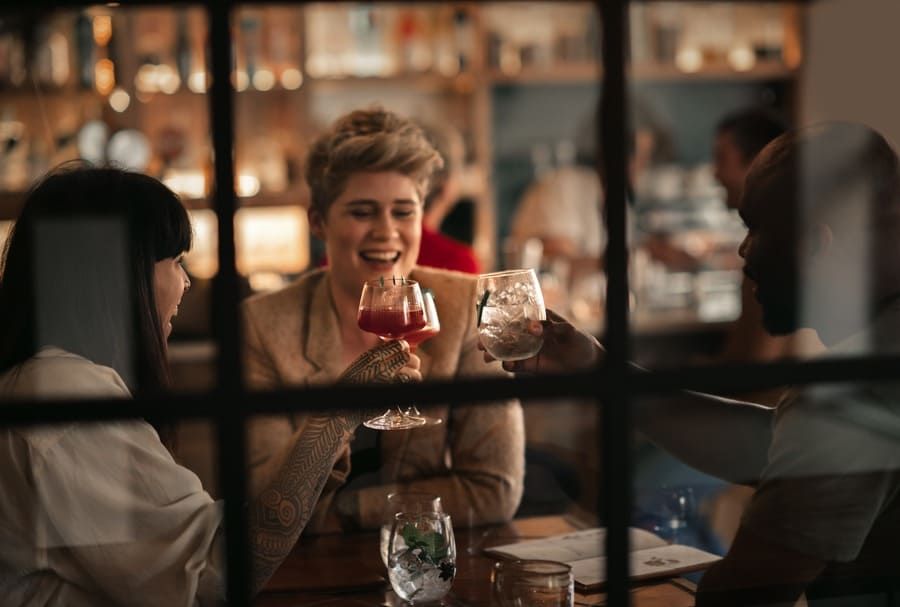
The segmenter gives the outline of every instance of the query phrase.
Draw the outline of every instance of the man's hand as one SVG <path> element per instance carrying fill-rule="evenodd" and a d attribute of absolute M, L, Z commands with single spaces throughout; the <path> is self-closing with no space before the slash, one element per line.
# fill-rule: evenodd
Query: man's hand
<path fill-rule="evenodd" d="M 363 353 L 347 368 L 338 381 L 344 383 L 387 383 L 395 381 L 404 382 L 421 381 L 420 360 L 416 355 L 411 353 L 407 342 L 399 340 L 385 343 Z"/>
<path fill-rule="evenodd" d="M 517 361 L 503 361 L 503 369 L 514 373 L 557 373 L 587 368 L 597 364 L 605 352 L 597 340 L 591 336 L 577 329 L 563 317 L 548 309 L 546 321 L 533 321 L 528 328 L 533 335 L 543 336 L 544 340 L 540 351 L 533 358 Z M 484 358 L 487 363 L 496 360 L 485 350 Z M 479 342 L 479 349 L 485 349 Z"/>

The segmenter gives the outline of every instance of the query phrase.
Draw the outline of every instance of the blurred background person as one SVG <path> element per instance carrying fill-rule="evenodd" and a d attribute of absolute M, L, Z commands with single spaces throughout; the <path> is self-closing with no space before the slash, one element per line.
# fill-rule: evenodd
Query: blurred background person
<path fill-rule="evenodd" d="M 450 125 L 422 124 L 421 126 L 431 144 L 443 160 L 443 166 L 433 172 L 429 186 L 429 190 L 425 197 L 420 248 L 417 265 L 459 271 L 474 274 L 480 274 L 480 267 L 473 249 L 469 246 L 441 232 L 441 224 L 460 199 L 460 174 L 465 162 L 465 145 L 461 134 Z"/>

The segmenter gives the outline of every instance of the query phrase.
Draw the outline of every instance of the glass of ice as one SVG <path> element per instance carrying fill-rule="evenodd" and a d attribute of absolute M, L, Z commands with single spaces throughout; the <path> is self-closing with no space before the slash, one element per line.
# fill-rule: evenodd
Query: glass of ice
<path fill-rule="evenodd" d="M 388 546 L 395 515 L 398 513 L 417 514 L 426 512 L 443 513 L 441 498 L 434 494 L 416 491 L 399 491 L 391 493 L 387 496 L 382 526 L 380 530 L 380 545 L 381 559 L 387 569 L 388 565 Z"/>
<path fill-rule="evenodd" d="M 449 591 L 456 573 L 456 548 L 449 515 L 435 512 L 399 513 L 395 515 L 390 534 L 388 546 L 388 572 L 391 585 L 395 593 L 406 602 L 416 605 L 433 603 L 441 600 Z"/>
<path fill-rule="evenodd" d="M 480 275 L 476 287 L 476 320 L 481 343 L 489 354 L 498 360 L 511 361 L 526 359 L 538 354 L 544 339 L 529 332 L 528 327 L 532 321 L 546 319 L 544 300 L 538 279 L 533 269 L 521 269 Z"/>

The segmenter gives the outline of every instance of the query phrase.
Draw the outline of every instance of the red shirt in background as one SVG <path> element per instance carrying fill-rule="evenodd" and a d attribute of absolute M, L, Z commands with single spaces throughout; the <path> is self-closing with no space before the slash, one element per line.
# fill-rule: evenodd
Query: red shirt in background
<path fill-rule="evenodd" d="M 462 243 L 429 228 L 423 225 L 422 229 L 420 249 L 417 265 L 458 271 L 473 274 L 480 274 L 480 268 L 472 248 Z"/>

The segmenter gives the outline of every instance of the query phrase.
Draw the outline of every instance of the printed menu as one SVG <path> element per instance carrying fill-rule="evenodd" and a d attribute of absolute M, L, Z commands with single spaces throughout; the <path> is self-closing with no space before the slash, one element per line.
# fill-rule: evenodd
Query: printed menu
<path fill-rule="evenodd" d="M 567 563 L 571 566 L 577 589 L 582 592 L 600 589 L 606 582 L 606 561 L 605 552 L 606 530 L 602 528 L 593 528 L 575 532 L 484 549 L 486 553 L 502 558 L 515 559 L 541 559 Z M 634 581 L 661 577 L 670 577 L 685 573 L 704 569 L 719 560 L 720 556 L 689 546 L 667 543 L 661 538 L 645 530 L 631 528 L 630 533 L 630 576 Z"/>

